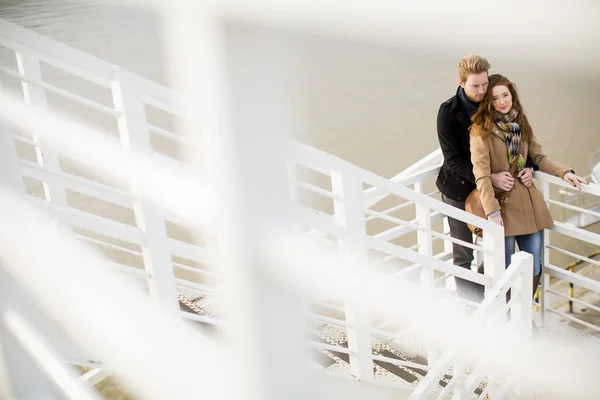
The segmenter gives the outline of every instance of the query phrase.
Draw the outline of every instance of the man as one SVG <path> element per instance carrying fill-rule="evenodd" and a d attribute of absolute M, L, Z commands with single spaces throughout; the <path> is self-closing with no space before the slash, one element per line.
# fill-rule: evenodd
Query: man
<path fill-rule="evenodd" d="M 477 110 L 479 102 L 483 100 L 488 88 L 488 71 L 491 65 L 485 58 L 473 55 L 465 57 L 459 61 L 459 85 L 456 95 L 440 105 L 437 120 L 438 137 L 444 160 L 437 179 L 436 184 L 442 195 L 442 199 L 445 203 L 464 210 L 466 197 L 476 188 L 470 151 L 469 128 L 471 124 L 471 117 Z M 464 298 L 478 302 L 483 299 L 483 286 L 460 278 L 455 278 L 459 295 Z M 473 243 L 473 236 L 466 223 L 449 217 L 450 236 L 469 243 Z M 453 243 L 453 256 L 455 265 L 465 268 L 470 269 L 473 259 L 473 249 Z M 491 175 L 492 186 L 504 191 L 510 191 L 514 184 L 514 179 L 508 171 Z M 530 168 L 526 168 L 520 177 L 524 183 L 531 182 L 534 171 Z"/>

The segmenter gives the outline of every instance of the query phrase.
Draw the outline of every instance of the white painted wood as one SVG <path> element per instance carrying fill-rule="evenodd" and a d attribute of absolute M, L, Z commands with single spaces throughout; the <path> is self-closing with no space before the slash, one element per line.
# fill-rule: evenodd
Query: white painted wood
<path fill-rule="evenodd" d="M 533 282 L 533 255 L 520 251 L 512 256 L 511 263 L 520 266 L 520 273 L 518 277 L 512 285 L 511 300 L 512 304 L 511 311 L 511 320 L 514 319 L 517 321 L 516 330 L 517 334 L 521 336 L 522 340 L 530 340 L 532 331 L 532 322 L 531 290 Z"/>
<path fill-rule="evenodd" d="M 152 278 L 149 283 L 151 293 L 160 305 L 174 314 L 178 314 L 179 310 L 171 254 L 166 243 L 167 237 L 165 222 L 156 208 L 151 205 L 151 200 L 143 197 L 136 189 L 135 182 L 131 182 L 131 191 L 138 196 L 134 203 L 134 211 L 138 229 L 145 235 L 142 250 L 145 268 L 152 273 Z M 115 69 L 112 85 L 113 99 L 116 108 L 121 114 L 118 120 L 119 132 L 122 144 L 125 148 L 139 150 L 151 153 L 152 147 L 148 130 L 145 109 L 140 92 L 135 84 L 135 77 L 123 70 Z"/>
<path fill-rule="evenodd" d="M 501 225 L 494 224 L 484 229 L 484 269 L 484 273 L 490 280 L 490 285 L 485 287 L 485 296 L 487 298 L 500 279 L 503 277 L 505 269 L 505 244 L 504 229 Z M 488 308 L 488 319 L 491 324 L 500 327 L 505 325 L 506 319 L 504 313 L 504 305 L 505 301 L 504 297 L 499 297 L 494 300 L 492 305 Z"/>
<path fill-rule="evenodd" d="M 419 247 L 418 252 L 423 255 L 429 258 L 433 256 L 431 230 L 431 210 L 425 206 L 416 203 L 415 206 L 416 214 L 416 218 L 418 222 L 418 226 L 424 229 L 417 232 L 417 239 Z M 429 290 L 433 289 L 434 285 L 434 271 L 432 266 L 428 264 L 423 264 L 420 273 L 420 284 L 424 289 Z M 435 362 L 439 356 L 439 349 L 435 346 L 429 346 L 427 349 L 427 361 L 430 366 L 435 364 Z M 423 182 L 418 182 L 414 184 L 415 192 L 423 194 Z"/>
<path fill-rule="evenodd" d="M 112 373 L 106 370 L 95 368 L 85 373 L 85 374 L 78 378 L 78 380 L 88 386 L 94 386 L 102 381 L 112 375 Z"/>
<path fill-rule="evenodd" d="M 20 171 L 19 164 L 19 159 L 12 133 L 12 129 L 0 119 L 0 184 L 11 188 L 19 193 L 25 193 L 25 188 Z M 0 81 L 0 91 L 2 91 L 2 85 Z"/>
<path fill-rule="evenodd" d="M 346 238 L 338 240 L 340 256 L 349 261 L 349 269 L 353 265 L 366 264 L 366 255 L 367 249 L 365 241 L 366 234 L 365 217 L 363 209 L 363 193 L 362 184 L 356 177 L 351 174 L 351 170 L 333 170 L 331 174 L 332 190 L 335 196 L 334 203 L 335 221 L 346 229 Z M 364 381 L 370 381 L 374 380 L 373 371 L 371 323 L 367 313 L 360 304 L 361 300 L 358 296 L 345 304 L 345 312 L 347 325 L 348 347 L 350 351 L 350 365 L 353 375 Z"/>
<path fill-rule="evenodd" d="M 51 171 L 56 172 L 61 172 L 59 157 L 57 153 L 49 148 L 44 139 L 39 137 L 35 132 L 31 132 L 34 140 L 39 144 L 35 147 L 38 164 Z M 39 58 L 29 54 L 16 53 L 18 68 L 20 74 L 35 81 L 43 82 Z M 47 109 L 47 100 L 45 90 L 23 81 L 22 86 L 25 102 L 25 104 Z M 51 202 L 60 206 L 67 206 L 67 201 L 65 189 L 60 183 L 51 185 L 46 182 L 43 182 L 46 200 Z"/>

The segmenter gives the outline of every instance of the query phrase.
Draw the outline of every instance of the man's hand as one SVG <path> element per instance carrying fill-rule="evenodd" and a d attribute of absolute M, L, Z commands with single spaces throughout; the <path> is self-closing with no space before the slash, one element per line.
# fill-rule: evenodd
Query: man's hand
<path fill-rule="evenodd" d="M 533 183 L 533 172 L 531 168 L 527 167 L 522 170 L 518 175 L 518 177 L 521 181 L 526 187 L 531 187 Z"/>
<path fill-rule="evenodd" d="M 567 182 L 572 185 L 579 190 L 581 190 L 581 184 L 589 184 L 589 182 L 583 178 L 571 172 L 566 172 L 563 178 L 566 182 Z"/>
<path fill-rule="evenodd" d="M 512 190 L 514 183 L 514 177 L 510 173 L 505 171 L 506 172 L 492 173 L 491 176 L 492 185 L 496 188 L 506 192 Z"/>

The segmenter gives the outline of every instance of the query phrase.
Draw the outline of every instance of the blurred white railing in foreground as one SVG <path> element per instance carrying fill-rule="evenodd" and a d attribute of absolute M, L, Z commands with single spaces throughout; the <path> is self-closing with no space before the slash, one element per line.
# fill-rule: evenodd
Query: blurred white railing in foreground
<path fill-rule="evenodd" d="M 205 337 L 184 327 L 179 317 L 231 330 L 246 329 L 221 315 L 202 315 L 178 311 L 178 295 L 191 299 L 212 296 L 226 304 L 228 299 L 221 273 L 232 266 L 220 264 L 220 254 L 203 243 L 212 233 L 210 195 L 197 172 L 182 162 L 181 152 L 200 147 L 196 140 L 179 134 L 176 121 L 160 126 L 152 120 L 159 114 L 169 114 L 169 119 L 190 124 L 176 93 L 43 37 L 1 21 L 0 45 L 16 53 L 16 68 L 1 67 L 0 76 L 5 88 L 22 90 L 24 105 L 5 95 L 0 96 L 0 112 L 7 125 L 0 125 L 0 183 L 27 197 L 29 203 L 46 212 L 59 229 L 100 250 L 110 261 L 97 261 L 70 240 L 52 239 L 49 228 L 29 220 L 31 214 L 16 200 L 5 210 L 7 223 L 1 227 L 4 268 L 25 290 L 1 299 L 7 333 L 28 332 L 27 324 L 43 317 L 47 322 L 39 327 L 38 336 L 49 337 L 57 357 L 70 358 L 73 362 L 114 371 L 144 398 L 195 398 L 199 389 L 222 380 L 221 355 Z M 504 360 L 482 364 L 486 348 L 505 348 L 508 356 L 519 359 L 518 346 L 495 337 L 491 343 L 474 343 L 464 327 L 476 329 L 482 317 L 485 328 L 501 332 L 515 331 L 521 340 L 530 334 L 530 261 L 519 255 L 505 274 L 503 228 L 437 201 L 431 182 L 439 170 L 440 155 L 437 151 L 390 181 L 310 147 L 295 143 L 286 149 L 291 197 L 295 202 L 288 222 L 304 235 L 282 247 L 274 237 L 267 241 L 251 238 L 266 259 L 274 260 L 263 278 L 245 287 L 265 288 L 265 298 L 288 300 L 288 294 L 273 289 L 271 275 L 285 278 L 280 285 L 316 291 L 304 301 L 330 309 L 309 314 L 310 326 L 323 322 L 338 327 L 347 337 L 347 348 L 335 344 L 311 343 L 324 354 L 347 353 L 351 376 L 363 382 L 378 383 L 374 370 L 386 363 L 431 371 L 420 383 L 398 385 L 399 396 L 407 396 L 418 385 L 417 397 L 436 390 L 441 377 L 454 364 L 446 392 L 469 394 L 482 382 L 495 394 L 515 377 L 490 372 Z M 483 253 L 485 274 L 462 269 L 451 264 L 451 239 L 444 221 L 448 215 L 484 228 L 484 244 L 461 243 Z M 285 343 L 286 337 L 271 337 L 275 332 L 301 336 L 293 327 L 307 315 L 292 310 L 276 321 L 253 303 L 248 306 L 254 315 L 275 325 L 260 327 L 266 337 L 249 339 L 237 345 L 256 349 L 262 360 L 276 360 L 279 348 L 263 345 L 267 339 Z M 456 276 L 484 285 L 486 297 L 470 326 L 458 322 L 456 293 L 446 285 Z M 407 343 L 419 339 L 414 346 L 426 348 L 426 362 L 418 363 L 372 353 L 374 340 Z M 50 66 L 97 88 L 105 102 L 87 97 L 58 79 L 53 83 L 42 71 Z M 152 309 L 138 292 L 116 281 L 106 269 L 132 276 L 164 310 Z M 85 126 L 54 115 L 53 106 L 67 100 L 92 111 L 78 113 Z M 307 233 L 337 254 L 327 259 L 297 244 Z M 281 380 L 310 388 L 303 372 L 283 377 L 295 368 L 279 370 Z M 7 363 L 12 382 L 24 379 L 15 363 Z M 57 363 L 36 359 L 34 365 L 50 373 Z M 19 310 L 20 304 L 33 301 L 42 311 Z M 302 344 L 291 340 L 284 350 L 302 348 Z M 507 306 L 504 295 L 511 288 L 514 298 Z M 65 374 L 56 372 L 50 379 L 61 383 Z M 405 281 L 419 282 L 420 290 L 411 289 Z M 288 365 L 302 365 L 301 360 L 283 360 Z M 506 325 L 506 309 L 511 309 L 511 321 Z M 24 352 L 36 341 L 32 334 Z M 462 371 L 475 367 L 468 378 Z M 572 237 L 588 237 L 575 230 Z M 262 154 L 249 154 L 246 162 Z M 33 236 L 21 230 L 28 225 Z M 485 331 L 475 337 L 487 340 Z M 579 390 L 590 388 L 583 380 Z M 35 381 L 46 382 L 42 373 Z M 177 374 L 177 380 L 163 378 Z M 356 399 L 367 395 L 355 392 Z"/>

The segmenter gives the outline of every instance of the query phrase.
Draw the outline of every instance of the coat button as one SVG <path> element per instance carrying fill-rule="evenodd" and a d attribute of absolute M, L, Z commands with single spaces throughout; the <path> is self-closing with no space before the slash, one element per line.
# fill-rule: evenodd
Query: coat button
<path fill-rule="evenodd" d="M 458 196 L 460 197 L 457 197 L 457 200 L 462 201 L 462 197 Z"/>
<path fill-rule="evenodd" d="M 461 184 L 464 184 L 465 183 L 464 180 L 461 180 Z"/>

